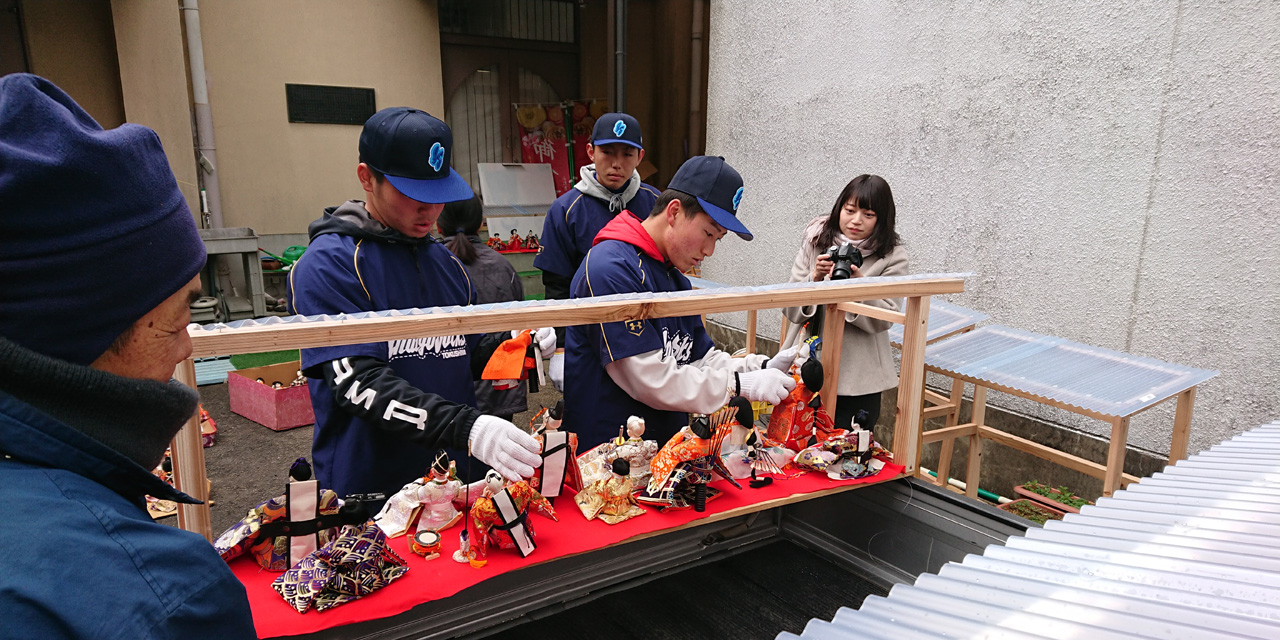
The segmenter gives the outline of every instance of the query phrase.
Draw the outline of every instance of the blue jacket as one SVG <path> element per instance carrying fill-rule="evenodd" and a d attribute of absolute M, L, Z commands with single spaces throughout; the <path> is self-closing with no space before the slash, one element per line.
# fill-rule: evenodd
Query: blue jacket
<path fill-rule="evenodd" d="M 633 398 L 613 381 L 604 369 L 610 362 L 659 350 L 682 366 L 701 359 L 714 347 L 698 315 L 571 326 L 567 332 L 564 430 L 578 434 L 580 452 L 618 436 L 620 426 L 633 414 L 646 420 L 645 438 L 664 443 L 689 422 L 687 413 L 655 409 Z M 689 281 L 679 270 L 665 261 L 639 221 L 631 215 L 620 214 L 599 233 L 596 246 L 587 255 L 572 282 L 572 297 L 577 298 L 629 293 L 686 291 L 691 288 Z"/>
<path fill-rule="evenodd" d="M 620 212 L 610 210 L 608 202 L 586 194 L 575 188 L 568 191 L 557 198 L 548 210 L 539 239 L 540 249 L 533 263 L 536 268 L 572 279 L 586 254 L 591 250 L 596 234 Z M 642 182 L 636 195 L 624 205 L 626 209 L 642 220 L 648 217 L 660 194 L 657 189 Z"/>
<path fill-rule="evenodd" d="M 439 445 L 465 452 L 471 427 L 477 415 L 470 356 L 473 341 L 459 335 L 302 349 L 301 356 L 316 419 L 312 450 L 316 479 L 342 496 L 357 493 L 395 493 L 405 484 L 427 473 Z M 440 243 L 430 237 L 413 240 L 372 221 L 361 202 L 351 201 L 329 210 L 310 226 L 311 244 L 291 271 L 289 301 L 295 314 L 313 315 L 469 305 L 478 299 L 463 264 Z M 332 386 L 320 369 L 335 360 L 354 357 L 373 358 L 415 389 L 433 395 L 430 407 L 402 407 L 388 415 L 425 415 L 422 427 L 393 430 L 397 425 L 374 424 L 337 403 Z M 398 390 L 361 386 L 351 397 L 374 391 L 367 401 L 370 407 Z"/>
<path fill-rule="evenodd" d="M 210 544 L 199 535 L 154 522 L 145 509 L 143 495 L 190 503 L 195 501 L 172 488 L 128 458 L 7 393 L 0 390 L 0 538 L 0 638 L 174 638 L 183 637 L 256 638 L 244 588 Z"/>

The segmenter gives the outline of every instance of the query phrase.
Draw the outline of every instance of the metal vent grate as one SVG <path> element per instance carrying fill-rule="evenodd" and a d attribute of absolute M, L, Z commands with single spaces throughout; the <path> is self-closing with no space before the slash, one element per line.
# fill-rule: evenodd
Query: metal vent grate
<path fill-rule="evenodd" d="M 294 84 L 285 84 L 289 123 L 302 123 L 362 125 L 376 112 L 375 93 L 373 89 L 365 88 Z"/>

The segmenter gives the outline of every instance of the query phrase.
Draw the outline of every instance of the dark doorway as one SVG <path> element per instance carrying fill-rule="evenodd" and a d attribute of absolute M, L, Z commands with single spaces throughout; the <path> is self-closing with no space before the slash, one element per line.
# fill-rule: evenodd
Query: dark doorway
<path fill-rule="evenodd" d="M 513 103 L 549 103 L 578 97 L 577 3 L 558 0 L 440 0 L 439 7 L 446 120 L 455 134 L 454 168 L 477 189 L 476 163 L 484 162 L 518 162 L 520 158 Z"/>
<path fill-rule="evenodd" d="M 26 51 L 26 44 L 22 24 L 21 6 L 19 0 L 0 0 L 0 76 L 12 73 L 20 73 L 29 72 L 29 67 Z"/>

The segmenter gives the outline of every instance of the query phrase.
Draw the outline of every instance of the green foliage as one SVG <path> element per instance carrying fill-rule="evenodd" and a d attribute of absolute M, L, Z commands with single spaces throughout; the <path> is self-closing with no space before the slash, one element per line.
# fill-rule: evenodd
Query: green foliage
<path fill-rule="evenodd" d="M 1040 524 L 1044 524 L 1049 519 L 1058 520 L 1062 518 L 1059 514 L 1051 512 L 1027 499 L 1023 499 L 1010 504 L 1007 510 L 1011 513 Z"/>
<path fill-rule="evenodd" d="M 1075 495 L 1067 486 L 1061 485 L 1056 490 L 1034 480 L 1023 485 L 1023 488 L 1065 505 L 1078 509 L 1083 506 L 1089 504 L 1088 501 Z"/>
<path fill-rule="evenodd" d="M 261 353 L 232 355 L 230 359 L 231 363 L 237 370 L 288 362 L 300 359 L 300 352 L 296 350 L 286 350 Z"/>

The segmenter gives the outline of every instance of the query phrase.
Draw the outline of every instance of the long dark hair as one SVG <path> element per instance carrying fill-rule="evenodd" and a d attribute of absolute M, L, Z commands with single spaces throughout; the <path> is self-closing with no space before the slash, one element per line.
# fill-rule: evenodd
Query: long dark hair
<path fill-rule="evenodd" d="M 479 196 L 474 196 L 468 200 L 447 203 L 437 221 L 437 226 L 446 237 L 446 247 L 466 265 L 471 265 L 479 256 L 467 236 L 477 235 L 481 224 L 483 207 Z M 452 236 L 447 235 L 452 232 Z"/>
<path fill-rule="evenodd" d="M 896 210 L 889 184 L 879 175 L 863 174 L 852 179 L 844 188 L 836 200 L 829 216 L 813 244 L 814 248 L 821 254 L 834 244 L 835 240 L 842 232 L 840 228 L 840 216 L 845 205 L 851 202 L 859 208 L 873 210 L 876 215 L 876 223 L 867 246 L 875 255 L 884 256 L 900 243 L 900 239 L 895 230 Z"/>

